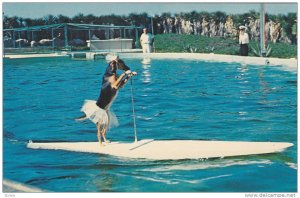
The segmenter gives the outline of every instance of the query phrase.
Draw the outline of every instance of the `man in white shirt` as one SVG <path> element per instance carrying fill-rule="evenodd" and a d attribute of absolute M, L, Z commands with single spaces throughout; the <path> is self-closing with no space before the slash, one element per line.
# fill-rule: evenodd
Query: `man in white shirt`
<path fill-rule="evenodd" d="M 140 38 L 140 42 L 143 50 L 143 53 L 151 53 L 152 51 L 152 45 L 154 41 L 154 38 L 152 34 L 150 33 L 148 33 L 147 28 L 144 28 L 143 31 L 143 33 Z"/>
<path fill-rule="evenodd" d="M 246 34 L 246 28 L 245 26 L 241 26 L 239 27 L 240 31 L 239 37 L 240 51 L 240 55 L 243 56 L 248 56 L 248 49 L 249 37 L 247 32 Z"/>

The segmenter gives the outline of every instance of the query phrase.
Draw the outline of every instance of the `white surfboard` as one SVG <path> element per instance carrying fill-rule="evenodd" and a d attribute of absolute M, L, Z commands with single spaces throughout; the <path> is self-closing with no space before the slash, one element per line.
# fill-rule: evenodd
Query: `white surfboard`
<path fill-rule="evenodd" d="M 100 146 L 99 142 L 59 142 L 39 143 L 29 142 L 26 147 L 33 149 L 49 149 L 70 151 L 77 152 L 95 153 L 113 155 L 113 156 L 129 158 L 137 158 L 155 160 L 168 160 L 191 159 L 216 158 L 250 155 L 264 154 L 280 152 L 292 146 L 292 143 L 280 142 L 245 142 L 223 141 L 211 141 L 189 140 L 143 140 L 133 143 L 128 143 L 114 142 L 105 144 L 105 146 Z"/>

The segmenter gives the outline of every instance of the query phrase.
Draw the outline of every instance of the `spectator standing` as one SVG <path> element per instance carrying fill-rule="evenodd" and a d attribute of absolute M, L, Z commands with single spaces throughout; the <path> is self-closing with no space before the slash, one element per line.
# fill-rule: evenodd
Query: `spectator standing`
<path fill-rule="evenodd" d="M 149 31 L 146 29 L 148 28 L 144 28 L 143 31 L 143 33 L 140 38 L 140 42 L 143 50 L 143 53 L 150 53 L 152 52 L 152 48 L 154 40 L 154 38 L 152 34 L 147 32 Z"/>
<path fill-rule="evenodd" d="M 241 26 L 239 27 L 240 31 L 239 37 L 240 51 L 240 55 L 243 56 L 248 56 L 248 51 L 249 37 L 247 32 L 246 34 L 246 29 L 248 29 L 244 26 Z"/>

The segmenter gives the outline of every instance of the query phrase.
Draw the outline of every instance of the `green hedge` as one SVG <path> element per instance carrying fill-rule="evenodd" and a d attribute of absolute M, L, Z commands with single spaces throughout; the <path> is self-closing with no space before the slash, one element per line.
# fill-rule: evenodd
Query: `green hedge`
<path fill-rule="evenodd" d="M 218 37 L 209 37 L 196 35 L 164 34 L 155 35 L 155 52 L 164 53 L 169 52 L 204 53 L 226 54 L 229 55 L 239 55 L 239 45 L 237 40 L 230 39 Z M 274 44 L 270 43 L 271 50 L 270 57 L 287 58 L 293 58 L 297 57 L 297 46 L 288 44 L 278 43 Z M 259 42 L 251 41 L 249 45 L 249 56 L 257 56 L 252 49 L 253 48 L 259 46 Z"/>

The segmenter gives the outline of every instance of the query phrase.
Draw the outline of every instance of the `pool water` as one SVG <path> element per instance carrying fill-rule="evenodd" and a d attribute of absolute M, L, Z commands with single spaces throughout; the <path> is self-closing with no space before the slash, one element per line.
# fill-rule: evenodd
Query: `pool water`
<path fill-rule="evenodd" d="M 107 65 L 104 60 L 88 61 L 77 61 L 67 58 L 36 58 L 26 59 L 4 60 L 3 71 L 3 174 L 5 178 L 31 185 L 50 191 L 59 192 L 206 192 L 297 192 L 297 73 L 285 71 L 279 66 L 270 67 L 229 63 L 204 62 L 195 60 L 152 60 L 150 65 L 142 65 L 140 59 L 123 59 L 131 68 L 140 74 L 133 79 L 133 86 L 138 139 L 166 139 L 248 141 L 278 141 L 291 142 L 296 145 L 281 153 L 264 155 L 213 159 L 157 161 L 125 159 L 111 156 L 50 150 L 34 150 L 26 148 L 26 144 L 29 140 L 38 141 L 97 141 L 96 128 L 92 121 L 77 122 L 73 119 L 81 115 L 80 109 L 85 99 L 97 99 L 101 85 L 102 75 Z M 107 137 L 113 141 L 134 142 L 134 136 L 130 86 L 130 82 L 119 93 L 112 107 L 119 120 L 120 126 L 109 131 Z"/>

